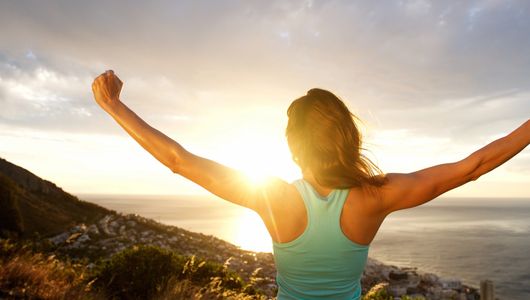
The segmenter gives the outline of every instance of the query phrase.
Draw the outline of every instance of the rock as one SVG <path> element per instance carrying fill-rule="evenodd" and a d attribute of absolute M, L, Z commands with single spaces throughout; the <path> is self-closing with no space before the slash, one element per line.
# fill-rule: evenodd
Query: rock
<path fill-rule="evenodd" d="M 457 299 L 457 298 L 459 295 L 460 294 L 456 291 L 451 289 L 443 289 L 441 295 L 442 293 L 441 298 L 445 300 L 445 299 L 450 300 Z"/>
<path fill-rule="evenodd" d="M 71 234 L 66 241 L 67 244 L 70 243 L 74 242 L 78 238 L 83 234 L 79 232 L 76 233 L 72 234 Z"/>
<path fill-rule="evenodd" d="M 67 247 L 73 249 L 77 249 L 81 248 L 86 241 L 90 241 L 90 237 L 85 232 L 84 234 L 80 233 L 76 233 L 69 237 L 67 243 L 69 243 L 71 244 Z M 73 238 L 71 238 L 75 235 L 80 235 L 80 236 Z M 68 242 L 70 240 L 75 240 L 75 242 L 71 243 L 72 242 Z"/>
<path fill-rule="evenodd" d="M 87 232 L 90 234 L 95 235 L 99 235 L 100 233 L 98 227 L 94 224 L 91 225 L 87 228 Z"/>
<path fill-rule="evenodd" d="M 406 280 L 408 276 L 408 274 L 407 273 L 400 270 L 392 270 L 391 272 L 390 270 L 388 277 L 392 280 Z"/>
<path fill-rule="evenodd" d="M 453 279 L 445 279 L 441 280 L 441 282 L 442 288 L 447 289 L 451 289 L 460 290 L 462 287 L 461 281 L 457 279 L 451 278 Z"/>
<path fill-rule="evenodd" d="M 145 237 L 150 236 L 154 233 L 153 232 L 149 230 L 145 230 L 147 231 L 143 231 L 141 234 L 141 236 Z"/>
<path fill-rule="evenodd" d="M 87 235 L 89 234 L 84 233 L 86 234 L 81 235 L 77 240 L 76 242 L 83 243 L 87 241 L 90 241 L 91 240 L 89 236 Z"/>
<path fill-rule="evenodd" d="M 434 296 L 431 298 L 436 299 L 440 299 L 442 296 L 442 290 L 441 286 L 432 286 L 427 289 L 429 293 L 430 293 Z"/>
<path fill-rule="evenodd" d="M 71 235 L 67 232 L 65 232 L 53 237 L 48 239 L 49 241 L 55 245 L 61 244 L 65 242 L 68 238 Z"/>
<path fill-rule="evenodd" d="M 87 228 L 85 224 L 82 224 L 75 226 L 70 229 L 71 234 L 72 233 L 85 232 Z"/>
<path fill-rule="evenodd" d="M 99 222 L 101 223 L 108 224 L 110 220 L 111 220 L 113 216 L 111 215 L 106 215 L 106 216 L 102 218 Z"/>
<path fill-rule="evenodd" d="M 112 215 L 107 215 L 99 221 L 99 227 L 104 234 L 109 235 L 115 235 L 114 231 L 109 227 L 109 222 L 112 218 Z"/>
<path fill-rule="evenodd" d="M 437 275 L 430 273 L 424 273 L 420 275 L 420 280 L 429 285 L 439 285 L 439 278 Z"/>
<path fill-rule="evenodd" d="M 397 297 L 408 294 L 407 293 L 407 287 L 405 286 L 400 285 L 396 286 L 389 286 L 388 289 L 389 292 L 392 296 Z"/>
<path fill-rule="evenodd" d="M 407 284 L 408 282 L 408 287 L 417 287 L 420 283 L 420 277 L 418 274 L 414 273 L 408 273 Z"/>

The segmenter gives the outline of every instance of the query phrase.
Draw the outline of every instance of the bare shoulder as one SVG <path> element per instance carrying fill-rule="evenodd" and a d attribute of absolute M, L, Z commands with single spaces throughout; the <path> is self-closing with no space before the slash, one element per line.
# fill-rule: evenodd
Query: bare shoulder
<path fill-rule="evenodd" d="M 341 217 L 341 228 L 343 232 L 350 240 L 359 244 L 368 245 L 371 243 L 384 220 L 386 216 L 382 207 L 381 199 L 378 193 L 377 187 L 364 187 L 354 187 L 350 189 L 349 194 L 344 206 Z"/>
<path fill-rule="evenodd" d="M 384 185 L 389 184 L 385 182 L 385 184 L 381 186 L 373 186 L 367 185 L 357 188 L 350 190 L 350 194 L 354 194 L 354 197 L 362 199 L 359 203 L 366 215 L 381 215 L 385 214 L 384 205 L 383 195 L 383 191 Z"/>
<path fill-rule="evenodd" d="M 382 200 L 381 190 L 376 186 L 361 186 L 359 187 L 353 187 L 349 189 L 348 195 L 344 203 L 343 212 L 347 213 L 352 219 L 368 219 L 378 217 L 384 217 L 384 206 Z"/>
<path fill-rule="evenodd" d="M 297 237 L 304 231 L 307 224 L 307 218 L 305 204 L 295 185 L 291 183 L 281 182 L 276 182 L 276 188 L 272 189 L 274 193 L 269 195 L 264 201 L 260 201 L 262 204 L 257 211 L 264 223 L 273 241 L 280 242 L 285 242 L 290 241 Z"/>
<path fill-rule="evenodd" d="M 269 214 L 287 210 L 287 211 L 293 206 L 293 202 L 296 203 L 298 194 L 297 189 L 293 183 L 289 183 L 282 179 L 275 177 L 271 177 L 261 184 L 259 190 L 258 188 L 259 193 L 258 197 L 260 198 L 259 205 L 255 211 L 259 214 Z"/>

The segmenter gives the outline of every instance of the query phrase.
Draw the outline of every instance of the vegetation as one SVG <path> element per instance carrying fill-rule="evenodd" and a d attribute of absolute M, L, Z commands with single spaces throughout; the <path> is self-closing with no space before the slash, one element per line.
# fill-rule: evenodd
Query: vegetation
<path fill-rule="evenodd" d="M 151 299 L 163 296 L 170 298 L 171 295 L 186 293 L 195 289 L 189 286 L 196 286 L 207 287 L 198 290 L 194 294 L 213 291 L 220 292 L 240 293 L 252 295 L 258 295 L 258 291 L 250 285 L 245 283 L 237 274 L 227 269 L 226 265 L 222 265 L 205 260 L 200 260 L 195 256 L 186 257 L 167 250 L 152 246 L 137 246 L 126 250 L 115 255 L 109 260 L 100 264 L 93 276 L 94 287 L 103 292 L 111 299 Z"/>
<path fill-rule="evenodd" d="M 30 244 L 16 245 L 7 240 L 0 240 L 0 298 L 17 299 L 105 299 L 105 298 L 93 292 L 88 292 L 86 281 L 87 270 L 86 266 L 58 260 L 54 255 L 45 255 L 41 253 L 34 253 Z"/>
<path fill-rule="evenodd" d="M 0 205 L 4 205 L 6 199 L 11 204 L 7 205 L 9 209 L 15 213 L 15 220 L 11 219 L 9 224 L 17 224 L 17 217 L 22 221 L 24 231 L 22 236 L 29 239 L 38 232 L 38 236 L 48 236 L 55 235 L 76 224 L 83 223 L 90 223 L 94 222 L 110 212 L 110 211 L 95 204 L 79 200 L 78 198 L 64 191 L 51 182 L 44 180 L 25 169 L 11 163 L 4 159 L 0 158 L 0 198 Z M 0 210 L 0 220 L 4 220 L 4 216 L 11 218 L 8 212 L 1 207 Z"/>
<path fill-rule="evenodd" d="M 13 183 L 8 178 L 1 174 L 0 175 L 0 236 L 6 237 L 14 234 L 18 235 L 23 233 L 24 229 L 23 222 L 20 213 L 17 200 L 13 192 L 15 188 Z"/>
<path fill-rule="evenodd" d="M 38 299 L 187 299 L 235 299 L 239 300 L 266 299 L 251 283 L 246 283 L 235 273 L 227 269 L 227 266 L 199 259 L 195 256 L 185 257 L 170 251 L 151 246 L 139 246 L 125 250 L 113 256 L 110 260 L 100 262 L 96 268 L 89 268 L 88 263 L 74 263 L 67 260 L 61 260 L 52 255 L 46 255 L 33 251 L 34 247 L 31 243 L 19 244 L 3 239 L 0 243 L 0 297 Z"/>
<path fill-rule="evenodd" d="M 388 283 L 384 282 L 386 283 L 380 283 L 373 286 L 362 298 L 362 300 L 395 300 L 396 298 L 391 295 L 388 290 Z M 419 297 L 412 297 L 407 295 L 403 295 L 397 299 L 404 300 L 425 300 L 425 298 L 421 296 Z"/>

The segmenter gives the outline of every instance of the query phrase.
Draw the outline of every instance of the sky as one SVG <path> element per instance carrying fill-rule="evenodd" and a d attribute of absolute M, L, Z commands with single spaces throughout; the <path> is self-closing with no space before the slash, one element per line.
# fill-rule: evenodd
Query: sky
<path fill-rule="evenodd" d="M 360 119 L 368 155 L 385 172 L 411 172 L 438 164 L 460 160 L 492 141 L 509 133 L 530 117 L 530 1 L 225 1 L 0 1 L 0 156 L 75 194 L 206 194 L 202 188 L 169 170 L 136 143 L 93 99 L 90 85 L 96 76 L 111 68 L 124 82 L 121 100 L 147 122 L 196 154 L 248 172 L 276 175 L 291 181 L 301 176 L 289 153 L 285 138 L 286 110 L 290 103 L 314 87 L 327 89 L 339 96 Z M 526 149 L 510 161 L 475 181 L 445 194 L 456 197 L 530 197 L 530 150 Z"/>

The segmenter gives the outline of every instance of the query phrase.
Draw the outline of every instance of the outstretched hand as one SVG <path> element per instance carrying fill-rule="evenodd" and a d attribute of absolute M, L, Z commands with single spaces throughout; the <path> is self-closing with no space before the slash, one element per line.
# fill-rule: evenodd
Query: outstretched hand
<path fill-rule="evenodd" d="M 120 101 L 119 97 L 123 83 L 114 73 L 112 70 L 108 70 L 97 77 L 96 77 L 92 85 L 92 89 L 94 96 L 96 102 L 105 110 L 109 109 Z"/>

